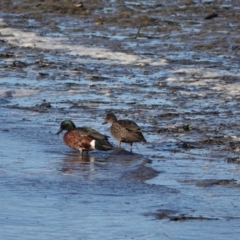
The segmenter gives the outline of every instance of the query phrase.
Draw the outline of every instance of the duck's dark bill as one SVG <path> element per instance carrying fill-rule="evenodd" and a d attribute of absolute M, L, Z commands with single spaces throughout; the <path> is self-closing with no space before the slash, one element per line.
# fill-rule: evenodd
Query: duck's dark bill
<path fill-rule="evenodd" d="M 63 131 L 62 129 L 58 129 L 60 130 L 55 134 L 57 135 Z"/>

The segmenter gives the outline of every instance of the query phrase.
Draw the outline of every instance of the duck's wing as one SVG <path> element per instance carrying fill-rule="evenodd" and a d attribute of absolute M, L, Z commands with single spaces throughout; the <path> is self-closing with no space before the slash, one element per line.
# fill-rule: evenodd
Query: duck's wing
<path fill-rule="evenodd" d="M 105 140 L 109 138 L 109 136 L 104 135 L 93 129 L 89 127 L 81 127 L 77 128 L 77 129 L 80 135 L 81 134 L 83 136 L 88 136 L 93 138 L 94 139 Z"/>
<path fill-rule="evenodd" d="M 140 132 L 141 132 L 141 128 L 133 121 L 129 120 L 120 120 L 116 121 L 122 126 L 120 127 L 123 127 L 129 131 Z"/>

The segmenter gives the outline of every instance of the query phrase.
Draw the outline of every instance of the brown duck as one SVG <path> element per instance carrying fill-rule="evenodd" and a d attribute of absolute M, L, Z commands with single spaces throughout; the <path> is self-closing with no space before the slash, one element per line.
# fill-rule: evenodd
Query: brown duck
<path fill-rule="evenodd" d="M 117 120 L 116 116 L 112 113 L 107 113 L 106 118 L 105 116 L 105 121 L 103 124 L 109 123 L 112 124 L 110 128 L 110 131 L 112 135 L 119 143 L 118 147 L 122 146 L 121 145 L 121 142 L 128 143 L 130 144 L 132 151 L 132 146 L 134 142 L 146 142 L 146 141 L 142 133 L 141 129 L 134 121 L 128 120 Z"/>
<path fill-rule="evenodd" d="M 61 123 L 59 131 L 55 134 L 58 134 L 65 130 L 68 131 L 64 134 L 63 139 L 66 145 L 74 149 L 79 151 L 81 155 L 83 155 L 83 151 L 89 152 L 88 151 L 96 149 L 97 150 L 107 151 L 112 149 L 114 147 L 109 143 L 108 138 L 108 136 L 104 135 L 89 127 L 76 127 L 74 123 L 70 120 L 66 120 Z"/>

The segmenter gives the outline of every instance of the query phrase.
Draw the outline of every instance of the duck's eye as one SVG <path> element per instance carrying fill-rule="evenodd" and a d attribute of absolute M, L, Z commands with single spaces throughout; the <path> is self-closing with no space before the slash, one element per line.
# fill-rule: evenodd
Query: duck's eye
<path fill-rule="evenodd" d="M 66 122 L 62 122 L 61 127 L 63 129 L 65 129 L 66 128 L 68 124 Z"/>

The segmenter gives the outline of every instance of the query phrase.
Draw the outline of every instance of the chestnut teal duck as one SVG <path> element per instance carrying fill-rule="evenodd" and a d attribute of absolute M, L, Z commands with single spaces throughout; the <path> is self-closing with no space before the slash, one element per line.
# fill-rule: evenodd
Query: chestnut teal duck
<path fill-rule="evenodd" d="M 76 127 L 74 123 L 70 120 L 66 120 L 62 122 L 61 123 L 60 128 L 58 132 L 56 133 L 57 135 L 63 131 L 68 131 L 64 134 L 63 139 L 66 145 L 74 149 L 79 151 L 82 156 L 85 150 L 86 151 L 88 155 L 88 151 L 95 150 L 107 151 L 112 149 L 114 147 L 109 143 L 108 138 L 108 136 L 104 135 L 89 127 Z"/>

